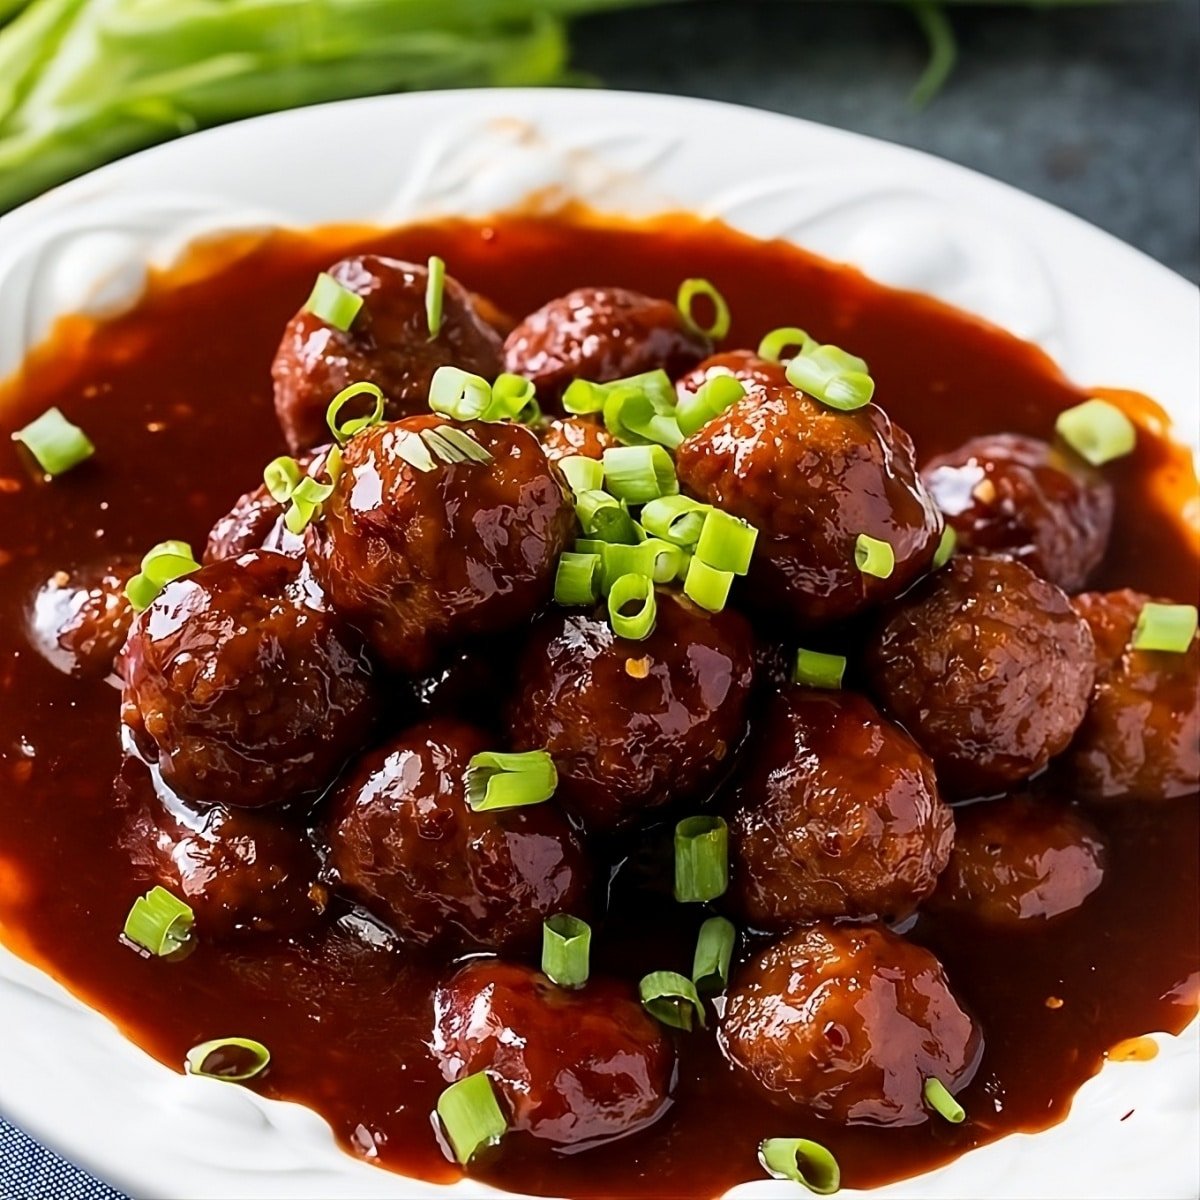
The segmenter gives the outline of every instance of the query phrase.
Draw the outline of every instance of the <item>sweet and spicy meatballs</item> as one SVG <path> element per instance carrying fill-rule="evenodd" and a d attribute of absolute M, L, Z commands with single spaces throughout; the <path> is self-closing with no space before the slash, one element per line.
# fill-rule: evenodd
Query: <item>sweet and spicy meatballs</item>
<path fill-rule="evenodd" d="M 102 678 L 111 673 L 134 616 L 132 608 L 124 593 L 125 586 L 138 569 L 137 560 L 117 558 L 103 564 L 58 572 L 40 587 L 33 600 L 28 620 L 31 642 L 50 663 L 64 673 L 85 678 Z"/>
<path fill-rule="evenodd" d="M 250 807 L 278 804 L 318 794 L 369 735 L 374 708 L 371 672 L 354 635 L 333 615 L 317 607 L 303 584 L 300 561 L 265 550 L 211 564 L 170 584 L 135 621 L 122 656 L 124 684 L 122 717 L 146 758 L 160 768 L 164 782 L 190 801 Z"/>
<path fill-rule="evenodd" d="M 906 918 L 932 890 L 949 857 L 954 838 L 954 819 L 939 797 L 930 760 L 902 730 L 881 718 L 867 699 L 852 693 L 790 688 L 770 700 L 735 779 L 730 827 L 734 902 L 754 928 L 780 930 L 817 917 L 880 917 L 891 921 Z"/>
<path fill-rule="evenodd" d="M 376 653 L 389 667 L 412 675 L 429 669 L 443 650 L 472 636 L 497 634 L 526 623 L 550 597 L 558 558 L 574 529 L 574 511 L 535 437 L 524 428 L 506 423 L 470 422 L 454 426 L 490 455 L 489 461 L 445 462 L 429 456 L 419 435 L 455 424 L 432 413 L 370 428 L 351 439 L 344 452 L 344 468 L 320 520 L 309 528 L 309 557 L 314 574 L 335 608 L 364 633 Z"/>
<path fill-rule="evenodd" d="M 326 410 L 334 395 L 353 382 L 370 381 L 381 388 L 387 401 L 386 417 L 394 419 L 426 409 L 431 378 L 442 365 L 453 365 L 491 379 L 501 371 L 501 338 L 481 313 L 470 293 L 449 276 L 444 279 L 442 322 L 437 337 L 430 337 L 426 309 L 427 267 L 373 255 L 346 258 L 328 269 L 334 280 L 365 300 L 348 331 L 343 332 L 303 309 L 288 324 L 272 367 L 277 415 L 288 443 L 294 453 L 327 441 Z"/>
<path fill-rule="evenodd" d="M 1152 597 L 1127 589 L 1109 593 L 1086 593 L 1073 599 L 1075 609 L 1088 623 L 1095 638 L 1097 667 L 1096 685 L 1087 714 L 1061 764 L 1066 777 L 1079 794 L 1093 800 L 1155 801 L 1185 795 L 1200 789 L 1200 636 L 1195 636 L 1185 654 L 1132 649 L 1131 640 L 1141 609 Z"/>
<path fill-rule="evenodd" d="M 467 965 L 436 993 L 432 1049 L 448 1082 L 485 1069 L 509 1114 L 509 1127 L 555 1145 L 581 1148 L 625 1135 L 653 1123 L 669 1106 L 675 1068 L 675 1051 L 663 1028 L 644 1012 L 629 984 L 593 976 L 580 991 L 565 990 L 530 968 L 487 959 Z"/>
<path fill-rule="evenodd" d="M 516 690 L 509 707 L 510 732 L 516 749 L 547 748 L 559 772 L 557 799 L 591 829 L 604 829 L 630 823 L 644 812 L 676 798 L 696 795 L 715 780 L 745 732 L 747 706 L 754 670 L 754 641 L 747 622 L 733 610 L 708 615 L 682 597 L 658 593 L 656 628 L 644 642 L 619 639 L 604 616 L 553 613 L 535 630 L 521 657 Z"/>
<path fill-rule="evenodd" d="M 721 1024 L 720 1037 L 728 1056 L 754 1079 L 770 1099 L 785 1107 L 795 1106 L 841 1123 L 899 1126 L 917 1125 L 930 1117 L 922 1096 L 925 1080 L 936 1077 L 952 1094 L 971 1081 L 983 1049 L 980 1032 L 956 999 L 935 956 L 879 926 L 818 923 L 777 942 L 748 963 L 735 978 Z"/>
<path fill-rule="evenodd" d="M 1084 716 L 1095 673 L 1093 640 L 1086 623 L 1074 612 L 1065 594 L 1018 562 L 962 555 L 921 584 L 893 608 L 867 647 L 867 664 L 874 688 L 887 710 L 906 727 L 933 760 L 940 787 L 961 796 L 995 793 L 1037 772 L 1068 744 Z"/>
<path fill-rule="evenodd" d="M 580 845 L 554 801 L 532 806 L 473 813 L 467 801 L 466 774 L 471 756 L 489 748 L 488 739 L 470 726 L 451 720 L 436 720 L 411 729 L 362 760 L 335 793 L 326 824 L 329 875 L 333 886 L 391 925 L 404 941 L 452 950 L 527 948 L 537 942 L 544 919 L 563 911 L 581 912 L 586 902 L 586 865 Z"/>
<path fill-rule="evenodd" d="M 748 598 L 783 618 L 810 625 L 844 617 L 896 596 L 929 568 L 942 530 L 941 518 L 917 474 L 911 440 L 873 403 L 849 413 L 832 409 L 787 384 L 762 383 L 682 443 L 675 458 L 679 481 L 686 492 L 749 522 L 759 530 L 747 591 Z M 860 534 L 888 543 L 895 561 L 886 579 L 863 573 L 856 563 L 856 547 Z"/>
<path fill-rule="evenodd" d="M 1079 590 L 1099 565 L 1107 547 L 1113 516 L 1113 491 L 1101 474 L 1067 448 L 1014 434 L 996 434 L 971 439 L 951 453 L 932 459 L 921 474 L 937 505 L 956 532 L 959 550 L 972 554 L 997 554 L 1023 561 L 1036 574 L 1071 592 Z"/>
<path fill-rule="evenodd" d="M 618 445 L 617 441 L 597 419 L 583 415 L 549 419 L 539 434 L 543 450 L 551 463 L 573 456 L 601 459 L 605 450 Z"/>
<path fill-rule="evenodd" d="M 508 334 L 504 344 L 505 370 L 533 379 L 541 403 L 553 405 L 575 378 L 605 383 L 663 367 L 673 378 L 701 360 L 711 349 L 708 340 L 687 328 L 673 303 L 623 288 L 581 288 L 552 301 L 530 315 Z"/>
<path fill-rule="evenodd" d="M 718 375 L 726 375 L 737 379 L 748 390 L 752 388 L 783 387 L 787 384 L 785 368 L 781 363 L 762 358 L 753 351 L 745 350 L 732 350 L 713 355 L 703 360 L 676 381 L 676 389 L 679 394 L 698 391 L 702 385 Z"/>

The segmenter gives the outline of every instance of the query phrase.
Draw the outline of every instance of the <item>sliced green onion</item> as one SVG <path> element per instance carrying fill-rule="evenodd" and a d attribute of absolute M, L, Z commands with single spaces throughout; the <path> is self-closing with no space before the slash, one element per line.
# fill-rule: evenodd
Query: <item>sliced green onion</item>
<path fill-rule="evenodd" d="M 634 521 L 623 504 L 605 491 L 590 490 L 576 495 L 576 514 L 585 533 L 596 539 L 606 542 L 628 544 L 634 544 L 638 541 Z"/>
<path fill-rule="evenodd" d="M 709 567 L 738 575 L 745 575 L 748 571 L 759 531 L 747 523 L 715 507 L 706 514 L 701 532 L 695 548 L 695 555 Z"/>
<path fill-rule="evenodd" d="M 604 469 L 601 460 L 579 455 L 572 455 L 560 459 L 557 464 L 573 493 L 577 494 L 587 491 L 599 491 L 603 489 L 604 481 Z"/>
<path fill-rule="evenodd" d="M 181 948 L 189 939 L 194 923 L 194 911 L 184 902 L 162 887 L 156 886 L 134 902 L 124 924 L 123 935 L 126 940 L 158 957 L 170 955 Z"/>
<path fill-rule="evenodd" d="M 323 484 L 309 477 L 304 477 L 297 485 L 292 493 L 289 506 L 284 515 L 284 524 L 291 533 L 298 535 L 303 532 L 319 512 L 322 505 L 333 493 L 334 484 Z"/>
<path fill-rule="evenodd" d="M 653 577 L 644 574 L 630 573 L 617 578 L 611 585 L 608 595 L 608 607 L 610 624 L 617 635 L 628 640 L 645 640 L 654 631 L 656 620 L 656 599 Z M 629 604 L 639 605 L 631 614 L 624 611 Z"/>
<path fill-rule="evenodd" d="M 377 385 L 368 381 L 361 381 L 350 385 L 339 392 L 328 406 L 326 416 L 327 425 L 339 445 L 344 445 L 357 433 L 382 422 L 385 406 L 384 394 Z M 340 424 L 338 419 L 341 411 L 348 403 L 361 396 L 370 396 L 374 402 L 372 410 L 368 415 L 348 419 Z"/>
<path fill-rule="evenodd" d="M 483 377 L 449 365 L 443 365 L 436 370 L 431 380 L 428 401 L 431 411 L 463 421 L 481 419 L 489 408 L 492 400 L 491 384 Z"/>
<path fill-rule="evenodd" d="M 699 932 L 693 963 L 692 979 L 699 994 L 704 995 L 721 993 L 728 987 L 732 957 L 736 939 L 736 929 L 730 921 L 720 916 L 714 916 L 704 922 Z"/>
<path fill-rule="evenodd" d="M 447 443 L 458 453 L 457 461 L 473 461 L 479 463 L 493 462 L 493 455 L 477 441 L 469 431 L 442 424 L 432 431 L 423 431 L 422 438 L 433 432 L 443 443 Z"/>
<path fill-rule="evenodd" d="M 445 262 L 437 255 L 429 257 L 427 267 L 427 281 L 425 304 L 429 340 L 434 340 L 438 335 L 442 326 L 445 278 L 446 274 Z"/>
<path fill-rule="evenodd" d="M 605 386 L 581 379 L 576 379 L 569 384 L 562 397 L 563 408 L 568 414 L 585 415 L 602 412 L 607 398 Z"/>
<path fill-rule="evenodd" d="M 686 575 L 684 579 L 684 594 L 701 607 L 711 612 L 720 612 L 725 607 L 734 578 L 733 573 L 714 568 L 702 561 L 698 555 L 693 555 L 688 561 Z"/>
<path fill-rule="evenodd" d="M 957 544 L 957 533 L 954 527 L 948 524 L 944 528 L 936 551 L 932 561 L 932 569 L 936 571 L 945 565 L 954 554 Z"/>
<path fill-rule="evenodd" d="M 771 362 L 780 363 L 784 362 L 784 351 L 794 347 L 797 355 L 804 353 L 807 348 L 815 344 L 814 339 L 804 330 L 797 327 L 781 327 L 768 332 L 760 342 L 757 351 L 757 356 Z"/>
<path fill-rule="evenodd" d="M 418 433 L 411 430 L 403 430 L 396 433 L 393 448 L 396 455 L 414 469 L 427 473 L 436 469 L 436 464 L 427 446 Z"/>
<path fill-rule="evenodd" d="M 728 865 L 728 826 L 724 818 L 703 815 L 686 818 L 677 824 L 674 837 L 675 867 L 674 890 L 675 899 L 682 903 L 702 903 L 718 898 L 727 890 L 729 878 Z"/>
<path fill-rule="evenodd" d="M 434 457 L 445 463 L 451 465 L 466 461 L 466 455 L 443 437 L 439 430 L 433 429 L 423 429 L 419 434 Z"/>
<path fill-rule="evenodd" d="M 653 546 L 648 547 L 645 541 L 633 545 L 623 544 L 607 544 L 602 554 L 602 568 L 601 589 L 603 594 L 608 595 L 617 580 L 626 575 L 645 576 L 653 579 L 656 572 L 656 554 Z"/>
<path fill-rule="evenodd" d="M 341 332 L 348 332 L 364 303 L 363 297 L 351 291 L 330 275 L 322 271 L 318 276 L 304 309 L 326 324 Z"/>
<path fill-rule="evenodd" d="M 576 553 L 597 555 L 603 557 L 607 548 L 611 544 L 599 539 L 580 538 L 575 541 L 574 549 Z"/>
<path fill-rule="evenodd" d="M 280 504 L 287 504 L 304 474 L 295 459 L 286 456 L 281 456 L 271 461 L 263 471 L 263 481 L 269 495 Z"/>
<path fill-rule="evenodd" d="M 852 411 L 869 403 L 874 393 L 875 385 L 864 360 L 832 345 L 810 345 L 788 363 L 785 373 L 789 382 L 827 406 L 843 411 Z"/>
<path fill-rule="evenodd" d="M 923 1087 L 923 1094 L 926 1102 L 930 1107 L 947 1121 L 953 1124 L 960 1124 L 966 1117 L 966 1112 L 939 1079 L 932 1077 L 925 1080 Z"/>
<path fill-rule="evenodd" d="M 663 496 L 678 493 L 679 487 L 672 458 L 661 445 L 614 446 L 604 450 L 602 462 L 607 491 L 615 497 L 632 505 L 640 505 Z"/>
<path fill-rule="evenodd" d="M 1131 640 L 1132 648 L 1136 650 L 1187 653 L 1198 629 L 1198 609 L 1194 605 L 1148 602 L 1141 608 Z"/>
<path fill-rule="evenodd" d="M 684 560 L 684 552 L 682 548 L 658 538 L 647 538 L 639 547 L 647 557 L 655 583 L 664 584 L 675 580 Z"/>
<path fill-rule="evenodd" d="M 457 1160 L 462 1166 L 467 1166 L 479 1150 L 498 1143 L 508 1129 L 508 1123 L 497 1101 L 492 1084 L 486 1072 L 481 1071 L 467 1076 L 451 1085 L 441 1093 L 436 1106 L 437 1115 Z"/>
<path fill-rule="evenodd" d="M 798 650 L 792 678 L 794 682 L 803 686 L 835 690 L 841 688 L 847 661 L 844 656 L 813 651 L 802 648 Z"/>
<path fill-rule="evenodd" d="M 685 583 L 691 568 L 691 564 L 694 557 L 693 551 L 686 547 L 681 547 L 681 558 L 679 566 L 676 573 L 675 580 L 681 583 Z"/>
<path fill-rule="evenodd" d="M 759 1160 L 766 1172 L 774 1178 L 798 1183 L 817 1195 L 832 1195 L 840 1189 L 840 1168 L 832 1153 L 817 1142 L 801 1138 L 767 1138 L 759 1144 Z"/>
<path fill-rule="evenodd" d="M 553 760 L 546 750 L 533 750 L 524 752 L 482 752 L 470 758 L 466 775 L 468 803 L 472 811 L 478 812 L 533 805 L 549 800 L 557 788 L 558 776 Z"/>
<path fill-rule="evenodd" d="M 554 588 L 554 601 L 564 606 L 590 606 L 595 604 L 600 597 L 603 560 L 600 554 L 592 553 L 565 552 L 560 556 L 557 566 Z"/>
<path fill-rule="evenodd" d="M 245 1082 L 261 1074 L 269 1065 L 271 1056 L 265 1045 L 253 1039 L 238 1037 L 228 1037 L 204 1042 L 190 1049 L 187 1053 L 185 1062 L 188 1074 L 233 1083 Z"/>
<path fill-rule="evenodd" d="M 685 279 L 681 284 L 677 296 L 677 306 L 686 326 L 700 335 L 718 342 L 726 337 L 731 325 L 730 309 L 724 298 L 710 281 L 700 278 Z M 708 327 L 700 324 L 692 313 L 694 302 L 699 296 L 707 296 L 714 308 L 714 319 Z"/>
<path fill-rule="evenodd" d="M 588 981 L 591 927 L 582 920 L 566 914 L 558 914 L 544 921 L 541 965 L 543 973 L 559 987 L 574 988 L 583 986 Z"/>
<path fill-rule="evenodd" d="M 1127 415 L 1115 406 L 1101 399 L 1090 399 L 1060 413 L 1055 422 L 1056 432 L 1082 457 L 1094 466 L 1099 466 L 1130 453 L 1135 449 L 1137 437 L 1136 427 Z"/>
<path fill-rule="evenodd" d="M 656 971 L 646 975 L 639 983 L 639 994 L 642 1005 L 658 1021 L 673 1028 L 692 1031 L 694 1019 L 698 1021 L 702 1029 L 706 1024 L 706 1016 L 703 1004 L 692 981 L 677 973 L 668 971 Z"/>
<path fill-rule="evenodd" d="M 631 383 L 610 391 L 605 402 L 603 413 L 606 428 L 620 443 L 632 445 L 652 443 L 674 449 L 684 440 L 675 415 L 674 397 L 665 402 L 636 384 Z"/>
<path fill-rule="evenodd" d="M 335 443 L 329 449 L 325 456 L 324 463 L 324 470 L 329 481 L 336 484 L 344 471 L 344 458 L 342 449 Z"/>
<path fill-rule="evenodd" d="M 536 399 L 536 387 L 533 381 L 517 374 L 501 373 L 492 384 L 492 401 L 483 419 L 495 421 L 510 420 L 525 423 L 535 420 L 541 415 Z"/>
<path fill-rule="evenodd" d="M 874 538 L 866 534 L 860 534 L 856 540 L 855 553 L 855 562 L 858 569 L 862 574 L 883 579 L 889 578 L 893 572 L 895 564 L 894 551 L 888 542 Z"/>
<path fill-rule="evenodd" d="M 63 474 L 92 456 L 96 449 L 83 430 L 68 421 L 57 407 L 52 407 L 26 426 L 12 434 L 12 439 L 24 445 L 47 475 L 56 476 Z"/>
<path fill-rule="evenodd" d="M 699 539 L 709 507 L 686 496 L 670 495 L 653 500 L 646 504 L 640 515 L 641 524 L 651 535 L 680 546 L 693 546 Z"/>
<path fill-rule="evenodd" d="M 741 381 L 731 375 L 719 374 L 708 379 L 694 392 L 685 392 L 680 396 L 676 409 L 676 419 L 683 436 L 689 437 L 727 409 L 745 397 L 747 391 Z"/>
<path fill-rule="evenodd" d="M 167 585 L 200 569 L 188 544 L 178 540 L 170 540 L 155 545 L 143 558 L 140 572 L 132 577 L 125 588 L 125 594 L 135 612 L 141 612 L 148 608 Z"/>

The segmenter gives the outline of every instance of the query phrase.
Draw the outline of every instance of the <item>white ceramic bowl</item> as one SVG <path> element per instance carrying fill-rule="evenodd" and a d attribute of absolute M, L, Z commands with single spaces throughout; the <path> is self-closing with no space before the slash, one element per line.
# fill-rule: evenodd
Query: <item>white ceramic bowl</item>
<path fill-rule="evenodd" d="M 1156 397 L 1195 446 L 1200 405 L 1200 295 L 1185 281 L 1083 222 L 988 179 L 909 150 L 779 116 L 698 101 L 600 92 L 542 90 L 418 94 L 317 107 L 230 126 L 146 152 L 69 184 L 0 219 L 0 378 L 11 372 L 57 314 L 114 312 L 137 300 L 149 265 L 167 265 L 194 238 L 234 229 L 353 221 L 391 223 L 444 214 L 485 215 L 537 195 L 545 207 L 573 197 L 624 215 L 686 209 L 719 217 L 753 235 L 787 237 L 893 284 L 933 293 L 1044 345 L 1080 383 L 1136 388 Z M 498 1196 L 477 1183 L 442 1188 L 383 1172 L 343 1153 L 315 1113 L 224 1084 L 176 1075 L 153 1061 L 49 978 L 0 947 L 0 1110 L 62 1153 L 137 1197 L 311 1200 Z M 1200 1042 L 1195 1021 L 1181 1038 L 1159 1037 L 1160 1054 L 1150 1063 L 1111 1064 L 1080 1090 L 1067 1121 L 1038 1135 L 1012 1135 L 927 1175 L 874 1192 L 872 1197 L 1184 1198 L 1200 1196 Z M 796 1187 L 766 1180 L 735 1190 L 738 1197 L 796 1197 Z"/>

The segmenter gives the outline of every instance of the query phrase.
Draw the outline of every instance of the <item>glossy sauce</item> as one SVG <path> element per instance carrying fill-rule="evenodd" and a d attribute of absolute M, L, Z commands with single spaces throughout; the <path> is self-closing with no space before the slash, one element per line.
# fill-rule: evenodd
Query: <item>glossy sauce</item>
<path fill-rule="evenodd" d="M 5 432 L 57 403 L 98 445 L 96 459 L 49 485 L 36 481 L 6 436 L 0 439 L 0 935 L 18 952 L 42 965 L 159 1059 L 178 1070 L 190 1045 L 236 1032 L 270 1046 L 273 1066 L 253 1087 L 318 1108 L 350 1151 L 396 1170 L 442 1181 L 458 1177 L 431 1134 L 430 1115 L 443 1082 L 427 1050 L 433 988 L 451 969 L 394 947 L 345 916 L 308 938 L 202 945 L 182 961 L 142 960 L 117 939 L 137 886 L 119 841 L 127 807 L 149 783 L 142 769 L 121 771 L 117 693 L 108 682 L 62 676 L 29 647 L 26 608 L 48 576 L 177 537 L 202 547 L 208 528 L 284 449 L 272 406 L 269 366 L 285 322 L 304 301 L 316 272 L 353 247 L 420 261 L 436 251 L 459 279 L 518 317 L 576 285 L 615 283 L 670 297 L 683 277 L 707 276 L 723 291 L 735 316 L 728 346 L 753 346 L 770 327 L 796 324 L 869 360 L 881 405 L 914 437 L 921 462 L 985 431 L 1050 436 L 1054 413 L 1082 398 L 1039 351 L 933 301 L 889 290 L 782 244 L 758 243 L 684 217 L 633 228 L 600 225 L 579 214 L 576 221 L 511 218 L 486 226 L 451 224 L 380 234 L 349 230 L 233 241 L 198 251 L 130 313 L 105 324 L 64 320 L 0 400 Z M 1082 908 L 1042 930 L 978 932 L 948 916 L 921 915 L 908 935 L 933 949 L 986 1032 L 986 1052 L 976 1080 L 959 1097 L 971 1119 L 889 1131 L 835 1128 L 774 1110 L 723 1061 L 710 1030 L 682 1038 L 677 1102 L 663 1121 L 615 1146 L 569 1156 L 511 1137 L 474 1172 L 512 1190 L 579 1196 L 707 1197 L 761 1175 L 755 1151 L 762 1136 L 814 1136 L 836 1152 L 846 1186 L 863 1187 L 914 1174 L 1012 1130 L 1041 1128 L 1064 1117 L 1073 1093 L 1109 1053 L 1128 1059 L 1139 1034 L 1180 1030 L 1196 1011 L 1198 976 L 1197 797 L 1154 806 L 1110 806 L 1089 813 L 1110 842 L 1108 874 Z M 1127 586 L 1194 603 L 1198 576 L 1197 534 L 1177 517 L 1194 486 L 1188 456 L 1149 431 L 1160 419 L 1146 400 L 1123 397 L 1144 423 L 1136 454 L 1105 469 L 1118 494 L 1114 538 L 1096 588 Z M 595 938 L 595 968 L 636 978 L 649 969 L 689 970 L 700 914 L 669 899 L 669 838 L 648 830 L 613 847 L 610 909 Z"/>

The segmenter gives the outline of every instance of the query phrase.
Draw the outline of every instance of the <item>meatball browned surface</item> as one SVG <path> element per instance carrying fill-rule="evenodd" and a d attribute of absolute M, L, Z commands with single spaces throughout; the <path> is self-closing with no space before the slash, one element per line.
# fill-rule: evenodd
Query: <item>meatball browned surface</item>
<path fill-rule="evenodd" d="M 644 642 L 619 639 L 603 615 L 552 613 L 536 629 L 519 660 L 517 688 L 509 707 L 510 732 L 516 749 L 548 748 L 559 773 L 558 799 L 591 829 L 608 829 L 636 821 L 642 813 L 677 798 L 697 796 L 714 783 L 744 734 L 755 659 L 754 640 L 747 622 L 732 609 L 709 615 L 682 597 L 659 591 L 656 628 Z"/>
<path fill-rule="evenodd" d="M 931 762 L 905 732 L 881 717 L 867 699 L 853 693 L 790 688 L 773 698 L 759 722 L 735 780 L 730 829 L 734 902 L 755 929 L 782 930 L 818 917 L 879 917 L 893 921 L 909 916 L 934 887 L 947 862 L 954 839 L 954 818 L 938 794 Z"/>
<path fill-rule="evenodd" d="M 506 423 L 470 422 L 458 426 L 493 456 L 489 462 L 434 463 L 432 470 L 420 470 L 404 457 L 412 436 L 453 422 L 428 414 L 370 428 L 352 439 L 344 450 L 345 466 L 321 519 L 308 529 L 308 552 L 314 575 L 335 608 L 363 632 L 380 658 L 393 669 L 415 675 L 431 668 L 442 651 L 472 636 L 499 634 L 526 623 L 551 597 L 558 556 L 567 546 L 574 529 L 574 511 L 535 437 L 525 428 Z"/>
<path fill-rule="evenodd" d="M 546 456 L 552 463 L 574 455 L 600 460 L 605 450 L 618 445 L 617 441 L 598 420 L 583 415 L 549 419 L 539 436 Z"/>
<path fill-rule="evenodd" d="M 898 1126 L 916 1125 L 930 1118 L 922 1098 L 925 1080 L 936 1077 L 952 1094 L 970 1082 L 982 1052 L 981 1033 L 953 995 L 941 965 L 930 952 L 878 926 L 819 923 L 777 942 L 748 963 L 735 977 L 720 1028 L 721 1043 L 732 1061 L 750 1075 L 771 1099 L 782 1106 L 796 1106 L 841 1123 Z"/>
<path fill-rule="evenodd" d="M 365 300 L 348 332 L 339 331 L 303 309 L 287 325 L 272 367 L 276 409 L 283 432 L 293 453 L 327 440 L 326 410 L 336 394 L 350 384 L 368 380 L 381 388 L 387 401 L 386 418 L 395 419 L 427 409 L 430 380 L 439 367 L 449 364 L 491 379 L 501 371 L 501 337 L 481 314 L 472 295 L 448 275 L 444 280 L 442 325 L 437 336 L 430 338 L 426 313 L 427 267 L 373 255 L 344 258 L 328 271 L 344 287 Z"/>
<path fill-rule="evenodd" d="M 992 794 L 1038 771 L 1068 744 L 1085 714 L 1095 673 L 1093 638 L 1061 589 L 1035 576 L 1026 566 L 1010 560 L 962 556 L 922 583 L 893 608 L 867 647 L 867 663 L 874 689 L 888 712 L 904 725 L 933 760 L 940 787 L 959 796 Z"/>
<path fill-rule="evenodd" d="M 374 701 L 371 673 L 356 636 L 335 616 L 316 607 L 303 581 L 301 561 L 264 550 L 210 564 L 168 585 L 134 623 L 122 657 L 124 685 L 122 717 L 142 751 L 173 790 L 193 802 L 251 807 L 282 803 L 318 795 L 371 733 Z"/>
<path fill-rule="evenodd" d="M 508 334 L 504 344 L 505 370 L 525 376 L 535 383 L 540 403 L 553 406 L 574 378 L 604 383 L 663 367 L 673 377 L 688 369 L 710 352 L 710 341 L 686 327 L 675 304 L 623 288 L 580 288 L 552 301 L 530 315 Z"/>
<path fill-rule="evenodd" d="M 931 906 L 964 912 L 994 926 L 1013 927 L 1025 922 L 1049 919 L 1078 908 L 1102 883 L 1106 854 L 1102 835 L 1072 807 L 1047 799 L 1022 795 L 961 806 L 955 812 L 956 833 L 953 853 L 931 901 Z"/>
<path fill-rule="evenodd" d="M 404 941 L 452 950 L 528 948 L 536 943 L 544 920 L 560 911 L 582 912 L 586 899 L 586 863 L 579 843 L 554 801 L 527 807 L 474 812 L 468 806 L 465 779 L 470 757 L 495 746 L 478 730 L 454 720 L 437 720 L 415 727 L 364 758 L 337 789 L 326 822 L 329 875 L 334 887 L 391 925 Z"/>
<path fill-rule="evenodd" d="M 60 571 L 44 583 L 35 594 L 28 617 L 30 639 L 35 648 L 58 670 L 77 677 L 102 678 L 110 674 L 133 620 L 133 610 L 124 593 L 125 586 L 140 567 L 135 559 L 117 558 L 101 564 Z"/>
<path fill-rule="evenodd" d="M 997 554 L 1023 561 L 1036 574 L 1071 592 L 1078 591 L 1104 558 L 1112 523 L 1114 493 L 1101 474 L 1069 450 L 1036 439 L 1012 434 L 996 434 L 971 439 L 951 453 L 934 458 L 923 469 L 922 478 L 948 523 L 956 529 L 958 550 L 972 554 Z"/>
<path fill-rule="evenodd" d="M 532 968 L 487 959 L 467 965 L 435 994 L 432 1049 L 448 1082 L 486 1070 L 509 1113 L 509 1127 L 559 1146 L 581 1147 L 623 1136 L 653 1123 L 668 1109 L 675 1070 L 675 1052 L 667 1033 L 642 1009 L 630 985 L 594 975 L 580 991 L 562 990 Z"/>
<path fill-rule="evenodd" d="M 1109 593 L 1084 593 L 1073 600 L 1074 609 L 1088 622 L 1096 643 L 1097 675 L 1090 706 L 1072 744 L 1060 762 L 1066 779 L 1078 795 L 1094 800 L 1154 801 L 1186 795 L 1200 789 L 1200 636 L 1195 637 L 1186 653 L 1134 650 L 1130 643 L 1141 608 L 1153 597 L 1126 589 Z"/>
<path fill-rule="evenodd" d="M 808 625 L 842 618 L 897 596 L 930 567 L 942 529 L 941 518 L 917 475 L 911 439 L 873 403 L 850 413 L 833 410 L 787 384 L 759 386 L 682 443 L 675 463 L 683 490 L 753 524 L 759 531 L 746 595 L 781 618 Z M 856 566 L 856 544 L 860 533 L 889 543 L 895 556 L 894 571 L 885 579 L 863 574 Z"/>
<path fill-rule="evenodd" d="M 750 350 L 732 350 L 713 355 L 703 360 L 676 381 L 676 389 L 678 393 L 698 391 L 701 386 L 716 375 L 727 375 L 738 379 L 747 390 L 762 388 L 783 387 L 787 384 L 785 367 L 780 363 L 762 358 Z"/>

